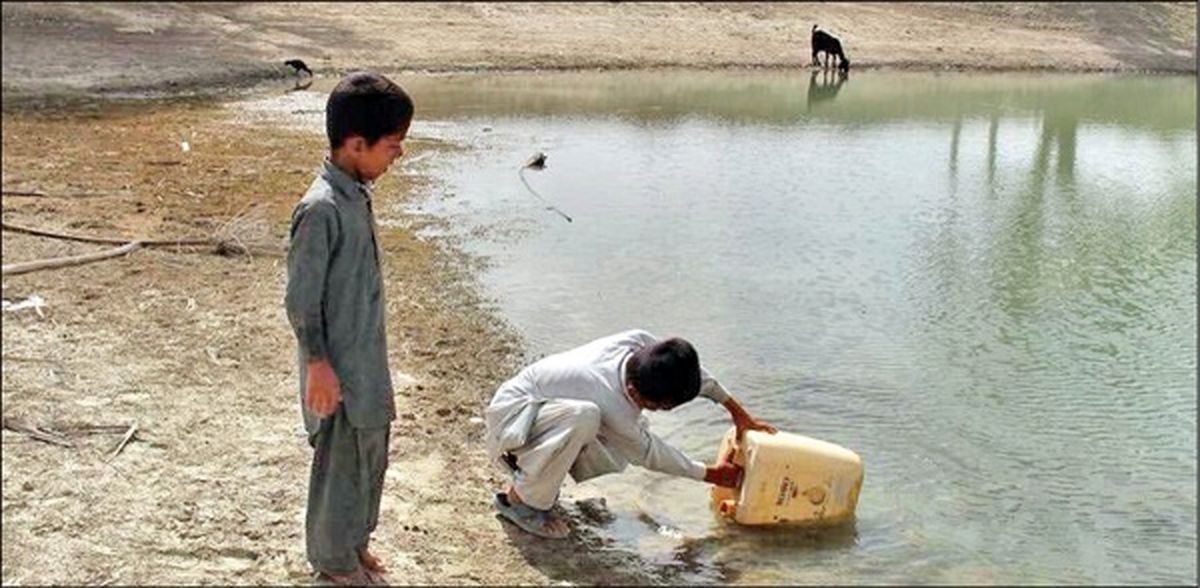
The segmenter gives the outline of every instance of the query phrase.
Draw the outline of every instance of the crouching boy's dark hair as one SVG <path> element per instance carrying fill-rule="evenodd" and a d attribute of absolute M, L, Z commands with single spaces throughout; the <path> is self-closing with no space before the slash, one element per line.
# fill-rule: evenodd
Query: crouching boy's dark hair
<path fill-rule="evenodd" d="M 414 108 L 412 100 L 402 88 L 381 74 L 363 71 L 350 73 L 342 79 L 330 94 L 326 107 L 326 127 L 331 149 L 338 149 L 348 137 L 355 135 L 362 136 L 370 147 L 385 135 L 393 134 L 407 128 L 413 118 Z"/>
<path fill-rule="evenodd" d="M 636 388 L 642 397 L 655 403 L 665 409 L 670 409 L 690 401 L 698 395 L 701 382 L 699 361 L 697 352 L 689 342 L 680 338 L 671 338 L 644 347 L 634 352 L 627 362 L 627 378 Z"/>

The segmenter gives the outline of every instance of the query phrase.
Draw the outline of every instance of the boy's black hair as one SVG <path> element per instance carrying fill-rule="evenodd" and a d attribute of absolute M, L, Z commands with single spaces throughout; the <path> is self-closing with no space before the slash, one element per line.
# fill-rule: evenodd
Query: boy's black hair
<path fill-rule="evenodd" d="M 375 144 L 381 137 L 398 132 L 410 124 L 414 111 L 413 101 L 403 89 L 385 76 L 374 72 L 361 71 L 347 74 L 331 92 L 326 107 L 326 127 L 331 149 L 337 149 L 349 137 L 355 135 L 362 136 L 369 146 Z"/>
<path fill-rule="evenodd" d="M 701 382 L 699 361 L 697 352 L 689 342 L 681 338 L 671 338 L 644 347 L 634 352 L 627 362 L 626 375 L 628 382 L 633 384 L 641 396 L 657 404 L 666 410 L 691 401 L 698 395 Z"/>

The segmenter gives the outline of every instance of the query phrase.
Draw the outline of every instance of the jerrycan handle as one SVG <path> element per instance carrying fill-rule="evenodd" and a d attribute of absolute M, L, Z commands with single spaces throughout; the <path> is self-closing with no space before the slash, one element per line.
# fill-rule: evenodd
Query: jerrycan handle
<path fill-rule="evenodd" d="M 745 467 L 746 456 L 744 446 L 744 437 L 740 442 L 736 437 L 736 428 L 731 427 L 726 435 L 726 439 L 729 443 L 729 446 L 724 448 L 726 454 L 720 457 L 726 457 L 731 452 L 733 456 L 729 456 L 728 461 L 740 467 Z"/>

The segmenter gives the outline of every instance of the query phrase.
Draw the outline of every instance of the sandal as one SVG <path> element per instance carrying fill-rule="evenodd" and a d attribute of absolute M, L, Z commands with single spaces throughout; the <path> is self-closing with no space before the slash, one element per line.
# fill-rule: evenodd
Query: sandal
<path fill-rule="evenodd" d="M 513 503 L 509 501 L 506 493 L 496 493 L 494 502 L 498 512 L 511 522 L 527 532 L 540 537 L 551 539 L 563 539 L 569 535 L 569 529 L 560 532 L 550 531 L 547 524 L 553 520 L 559 520 L 548 511 L 536 509 L 523 504 Z"/>

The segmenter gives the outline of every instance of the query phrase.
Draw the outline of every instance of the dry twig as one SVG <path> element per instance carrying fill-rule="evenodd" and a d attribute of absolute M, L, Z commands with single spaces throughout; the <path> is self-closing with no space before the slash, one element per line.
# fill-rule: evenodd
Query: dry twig
<path fill-rule="evenodd" d="M 212 238 L 154 239 L 134 239 L 123 237 L 102 237 L 59 232 L 15 225 L 2 221 L 0 228 L 30 235 L 82 242 L 102 244 L 125 244 L 136 241 L 147 247 L 176 246 L 210 246 L 217 242 Z"/>
<path fill-rule="evenodd" d="M 53 269 L 81 265 L 116 257 L 122 256 L 142 247 L 144 243 L 137 241 L 133 241 L 120 247 L 82 255 L 54 258 L 3 265 L 0 269 L 0 275 L 7 276 L 21 274 L 46 269 Z"/>
<path fill-rule="evenodd" d="M 3 428 L 17 432 L 23 433 L 36 440 L 56 445 L 70 448 L 74 445 L 60 434 L 50 431 L 5 417 L 3 420 Z"/>
<path fill-rule="evenodd" d="M 101 193 L 74 192 L 57 194 L 51 194 L 35 190 L 13 190 L 5 189 L 0 192 L 6 196 L 49 198 L 91 198 L 115 196 L 117 194 Z"/>
<path fill-rule="evenodd" d="M 73 427 L 69 429 L 71 433 L 80 435 L 109 434 L 122 431 L 127 429 L 127 427 L 120 425 L 113 425 L 109 426 L 105 425 L 99 425 L 95 426 L 87 426 Z"/>
<path fill-rule="evenodd" d="M 127 246 L 131 250 L 142 247 L 212 247 L 214 252 L 221 255 L 250 255 L 251 251 L 266 255 L 279 255 L 283 250 L 270 242 L 268 225 L 260 219 L 251 219 L 244 210 L 240 213 L 222 224 L 212 236 L 171 239 L 142 239 L 136 240 L 123 237 L 109 237 L 82 235 L 14 225 L 6 222 L 0 222 L 0 228 L 30 235 L 82 242 L 104 244 L 125 244 L 122 248 L 81 256 L 14 264 L 12 268 L 4 266 L 4 275 L 81 264 L 117 256 L 129 252 L 122 249 Z M 29 265 L 33 269 L 26 269 L 23 265 Z"/>
<path fill-rule="evenodd" d="M 114 459 L 122 452 L 125 447 L 136 435 L 138 426 L 136 422 L 129 427 L 122 440 L 115 449 L 108 459 L 108 461 L 112 461 Z"/>

